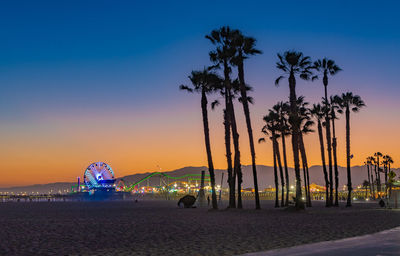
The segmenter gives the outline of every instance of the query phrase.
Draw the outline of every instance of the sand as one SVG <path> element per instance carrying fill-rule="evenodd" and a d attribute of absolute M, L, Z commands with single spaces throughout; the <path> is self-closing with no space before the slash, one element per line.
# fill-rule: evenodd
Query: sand
<path fill-rule="evenodd" d="M 254 205 L 252 201 L 245 202 L 245 210 L 227 210 L 211 211 L 206 208 L 187 209 L 177 208 L 176 201 L 162 201 L 142 200 L 137 203 L 131 201 L 109 202 L 40 202 L 0 203 L 0 255 L 235 255 L 303 244 L 368 234 L 400 226 L 400 211 L 378 209 L 376 204 L 356 204 L 351 209 L 345 207 L 326 209 L 321 202 L 314 202 L 314 206 L 303 212 L 293 212 L 273 208 L 272 202 L 262 202 L 263 209 L 258 211 L 251 209 Z"/>

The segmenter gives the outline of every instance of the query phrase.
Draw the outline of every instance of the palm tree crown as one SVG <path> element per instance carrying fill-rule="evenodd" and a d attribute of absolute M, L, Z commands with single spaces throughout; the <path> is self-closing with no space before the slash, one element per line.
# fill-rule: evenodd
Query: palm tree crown
<path fill-rule="evenodd" d="M 331 77 L 332 76 L 336 74 L 343 69 L 336 65 L 334 61 L 326 58 L 323 58 L 325 59 L 315 61 L 313 67 L 316 70 L 323 75 L 323 82 L 324 86 L 327 86 L 328 82 L 328 73 Z M 318 75 L 312 77 L 313 80 L 319 78 Z"/>
<path fill-rule="evenodd" d="M 202 71 L 192 71 L 190 76 L 188 77 L 192 83 L 192 87 L 185 85 L 180 85 L 180 90 L 185 90 L 189 92 L 197 92 L 201 93 L 203 91 L 207 94 L 211 93 L 220 88 L 221 86 L 221 78 L 216 74 L 212 72 L 209 72 L 207 68 Z"/>
<path fill-rule="evenodd" d="M 212 44 L 216 46 L 215 50 L 209 52 L 209 56 L 211 61 L 216 65 L 210 68 L 219 68 L 221 64 L 225 66 L 223 67 L 231 72 L 231 68 L 227 65 L 235 55 L 236 51 L 235 47 L 233 47 L 233 41 L 237 34 L 240 33 L 238 30 L 233 30 L 228 26 L 219 28 L 218 30 L 213 30 L 210 35 L 207 35 L 204 37 L 211 41 Z"/>
<path fill-rule="evenodd" d="M 262 51 L 259 50 L 255 48 L 256 43 L 256 39 L 252 37 L 244 36 L 240 31 L 236 30 L 234 30 L 232 34 L 232 45 L 235 49 L 236 57 L 235 55 L 233 59 L 232 57 L 231 63 L 236 66 L 241 63 L 246 59 L 253 55 L 262 54 Z"/>
<path fill-rule="evenodd" d="M 279 60 L 276 64 L 277 68 L 283 71 L 285 75 L 280 76 L 275 80 L 275 85 L 279 85 L 280 80 L 286 75 L 295 74 L 299 74 L 300 78 L 305 80 L 309 80 L 312 74 L 311 69 L 312 68 L 311 63 L 311 59 L 307 56 L 303 56 L 303 53 L 294 51 L 286 51 L 283 55 L 277 54 Z"/>
<path fill-rule="evenodd" d="M 358 112 L 361 108 L 365 106 L 365 104 L 361 97 L 357 95 L 353 95 L 352 92 L 346 92 L 348 93 L 343 93 L 341 97 L 337 99 L 339 99 L 339 107 L 342 108 L 338 110 L 339 113 L 343 113 L 343 109 L 348 108 L 350 111 L 350 109 L 354 112 Z"/>

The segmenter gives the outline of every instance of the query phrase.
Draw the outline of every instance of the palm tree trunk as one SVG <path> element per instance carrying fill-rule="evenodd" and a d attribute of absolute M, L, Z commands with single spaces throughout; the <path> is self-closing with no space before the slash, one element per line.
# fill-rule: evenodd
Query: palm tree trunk
<path fill-rule="evenodd" d="M 381 197 L 379 195 L 380 190 L 379 192 L 379 185 L 378 187 L 379 183 L 379 178 L 376 164 L 375 167 L 375 171 L 374 169 L 375 174 L 376 190 L 376 198 L 377 198 Z"/>
<path fill-rule="evenodd" d="M 227 61 L 228 60 L 224 61 L 224 76 L 225 98 L 225 103 L 226 119 L 230 121 L 228 122 L 229 126 L 227 132 L 227 128 L 225 125 L 225 140 L 226 142 L 229 140 L 229 144 L 228 145 L 226 144 L 227 157 L 228 159 L 228 151 L 230 152 L 229 159 L 230 157 L 230 169 L 232 170 L 231 150 L 230 137 L 230 131 L 232 124 L 232 117 L 230 103 L 230 93 L 231 89 L 230 78 L 229 73 L 230 73 Z M 235 191 L 235 186 L 237 170 L 237 163 L 235 162 L 236 169 L 235 167 L 233 171 L 230 180 L 230 191 L 229 208 L 236 208 Z M 228 173 L 229 171 L 229 160 L 228 162 Z M 229 135 L 229 138 L 226 137 Z"/>
<path fill-rule="evenodd" d="M 224 117 L 225 137 L 225 144 L 227 163 L 228 180 L 229 190 L 229 208 L 236 208 L 235 197 L 235 179 L 233 175 L 232 159 L 231 146 L 231 142 L 230 123 L 229 119 L 226 108 L 224 111 Z"/>
<path fill-rule="evenodd" d="M 207 152 L 208 167 L 209 171 L 212 190 L 212 205 L 213 209 L 218 209 L 216 193 L 215 188 L 215 176 L 213 163 L 211 149 L 210 143 L 209 128 L 208 120 L 207 103 L 207 98 L 205 92 L 203 88 L 202 93 L 201 106 L 202 110 L 203 124 L 205 139 L 206 152 Z"/>
<path fill-rule="evenodd" d="M 333 206 L 333 184 L 334 184 L 333 180 L 332 159 L 332 150 L 331 139 L 330 122 L 328 105 L 327 90 L 328 81 L 326 73 L 324 75 L 324 79 L 325 99 L 326 104 L 325 117 L 326 130 L 327 150 L 328 154 L 329 174 L 329 178 L 331 186 L 330 187 L 329 200 L 329 204 Z"/>
<path fill-rule="evenodd" d="M 305 147 L 303 139 L 303 136 L 300 132 L 299 141 L 299 146 L 303 164 L 304 178 L 305 189 L 306 197 L 306 203 L 307 207 L 311 207 L 311 199 L 309 181 L 308 164 L 307 157 Z"/>
<path fill-rule="evenodd" d="M 378 183 L 377 184 L 377 188 L 378 192 L 381 192 L 381 177 L 379 163 L 379 154 L 377 157 L 377 175 L 378 173 L 377 179 Z M 379 193 L 378 196 L 380 197 Z"/>
<path fill-rule="evenodd" d="M 286 195 L 285 206 L 288 206 L 289 200 L 289 177 L 287 163 L 286 149 L 285 138 L 284 132 L 281 133 L 282 143 L 282 147 L 284 163 L 285 172 L 286 186 Z"/>
<path fill-rule="evenodd" d="M 253 180 L 254 182 L 255 197 L 256 209 L 261 209 L 260 204 L 257 175 L 256 164 L 255 158 L 256 158 L 255 150 L 254 141 L 251 122 L 250 115 L 249 105 L 247 99 L 247 93 L 245 84 L 244 75 L 243 61 L 241 61 L 238 66 L 238 74 L 241 90 L 242 103 L 245 116 L 246 124 L 249 138 L 249 142 L 252 161 Z"/>
<path fill-rule="evenodd" d="M 280 155 L 279 144 L 276 138 L 275 141 L 275 148 L 277 161 L 279 169 L 280 176 L 281 182 L 281 207 L 283 207 L 285 206 L 284 195 L 284 191 L 285 183 L 284 179 L 282 166 L 281 159 Z"/>
<path fill-rule="evenodd" d="M 391 170 L 391 166 L 389 161 L 388 166 L 388 172 L 389 174 Z M 390 188 L 391 190 L 391 184 L 389 184 Z M 391 192 L 391 191 L 390 190 L 390 192 Z M 390 195 L 390 194 L 389 193 L 389 195 Z"/>
<path fill-rule="evenodd" d="M 385 196 L 387 199 L 388 184 L 388 174 L 387 167 L 386 163 L 384 168 L 385 174 L 384 172 L 385 176 Z"/>
<path fill-rule="evenodd" d="M 371 168 L 371 178 L 372 192 L 373 199 L 375 200 L 375 189 L 373 176 L 372 167 Z"/>
<path fill-rule="evenodd" d="M 304 184 L 304 189 L 306 201 L 306 205 L 308 208 L 308 193 L 307 184 L 306 173 L 306 169 L 304 159 L 302 159 L 303 172 Z"/>
<path fill-rule="evenodd" d="M 337 206 L 339 206 L 338 192 L 339 184 L 339 177 L 337 159 L 337 141 L 335 133 L 335 122 L 333 117 L 332 122 L 333 141 L 332 143 L 333 153 L 334 164 L 335 180 L 335 201 L 334 205 Z"/>
<path fill-rule="evenodd" d="M 274 169 L 274 173 L 275 191 L 275 208 L 278 208 L 279 206 L 279 189 L 278 178 L 277 169 L 276 152 L 276 148 L 275 143 L 276 137 L 275 139 L 275 135 L 273 132 L 272 137 L 273 155 Z"/>
<path fill-rule="evenodd" d="M 372 195 L 371 179 L 370 175 L 370 171 L 369 164 L 367 164 L 368 179 L 369 184 L 370 194 Z"/>
<path fill-rule="evenodd" d="M 292 131 L 292 145 L 295 171 L 296 181 L 296 196 L 295 207 L 298 209 L 305 209 L 304 203 L 302 200 L 301 179 L 300 170 L 299 147 L 298 139 L 300 131 L 299 126 L 299 120 L 297 104 L 297 99 L 295 89 L 296 83 L 294 75 L 293 70 L 291 70 L 289 78 L 290 96 L 289 95 L 290 103 L 290 112 L 291 118 L 289 119 L 291 123 Z"/>
<path fill-rule="evenodd" d="M 325 199 L 326 201 L 326 206 L 329 207 L 329 198 L 328 200 L 329 194 L 329 185 L 328 174 L 326 169 L 325 156 L 324 148 L 323 135 L 321 122 L 322 121 L 318 120 L 318 131 L 320 144 L 321 156 L 322 162 L 322 166 L 324 175 L 326 191 Z"/>
<path fill-rule="evenodd" d="M 233 138 L 235 154 L 234 155 L 234 172 L 235 172 L 237 176 L 237 180 L 238 184 L 237 183 L 238 192 L 237 190 L 238 196 L 237 206 L 240 210 L 242 207 L 241 188 L 242 180 L 242 176 L 240 159 L 239 140 L 239 135 L 237 130 L 235 114 L 231 95 L 229 95 L 230 101 L 229 99 L 230 115 L 231 125 Z"/>
<path fill-rule="evenodd" d="M 312 207 L 311 198 L 310 183 L 309 172 L 308 163 L 306 159 L 306 169 L 307 179 L 308 195 L 308 207 Z"/>
<path fill-rule="evenodd" d="M 347 203 L 346 206 L 348 207 L 352 206 L 351 201 L 351 193 L 353 189 L 352 188 L 351 174 L 350 159 L 350 112 L 349 107 L 346 107 L 346 149 L 347 167 L 347 171 L 348 185 L 347 183 L 348 191 Z"/>

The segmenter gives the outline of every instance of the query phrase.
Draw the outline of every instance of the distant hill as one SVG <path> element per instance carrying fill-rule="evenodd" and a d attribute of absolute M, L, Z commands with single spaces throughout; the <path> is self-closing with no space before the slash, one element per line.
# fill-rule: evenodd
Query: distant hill
<path fill-rule="evenodd" d="M 12 192 L 16 193 L 23 192 L 32 193 L 30 192 L 48 193 L 51 191 L 56 194 L 59 191 L 70 190 L 70 188 L 77 183 L 59 182 L 58 183 L 38 184 L 27 186 L 0 188 L 0 192 Z M 258 165 L 257 169 L 259 188 L 263 189 L 274 185 L 273 167 L 270 166 Z M 352 166 L 352 181 L 354 186 L 360 185 L 367 177 L 367 170 L 365 166 Z M 182 176 L 186 174 L 200 173 L 204 169 L 208 175 L 207 167 L 186 167 L 165 173 L 173 177 Z M 309 168 L 310 178 L 310 182 L 322 185 L 324 185 L 324 178 L 322 168 L 321 166 L 313 166 Z M 243 176 L 243 188 L 248 188 L 253 187 L 253 175 L 251 166 L 242 166 Z M 122 179 L 127 184 L 131 184 L 140 180 L 150 174 L 150 172 L 142 173 L 130 175 L 118 178 L 117 182 Z M 221 184 L 222 173 L 226 173 L 224 175 L 223 187 L 227 187 L 227 170 L 215 169 L 217 186 Z M 345 167 L 339 167 L 339 186 L 341 187 L 347 183 L 347 173 Z M 158 177 L 149 178 L 149 185 L 159 185 L 160 181 Z M 290 183 L 294 184 L 294 168 L 289 168 Z M 398 178 L 400 175 L 400 169 L 394 169 Z M 303 181 L 303 173 L 300 174 Z M 384 175 L 382 175 L 382 180 L 384 180 Z"/>

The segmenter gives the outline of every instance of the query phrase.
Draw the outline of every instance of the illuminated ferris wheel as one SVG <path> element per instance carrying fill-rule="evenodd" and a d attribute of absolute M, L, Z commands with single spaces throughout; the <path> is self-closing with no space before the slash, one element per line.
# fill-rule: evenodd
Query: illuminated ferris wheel
<path fill-rule="evenodd" d="M 84 182 L 88 189 L 106 189 L 113 188 L 113 187 L 115 180 L 114 173 L 110 166 L 108 164 L 101 162 L 95 162 L 88 166 L 84 174 Z"/>

